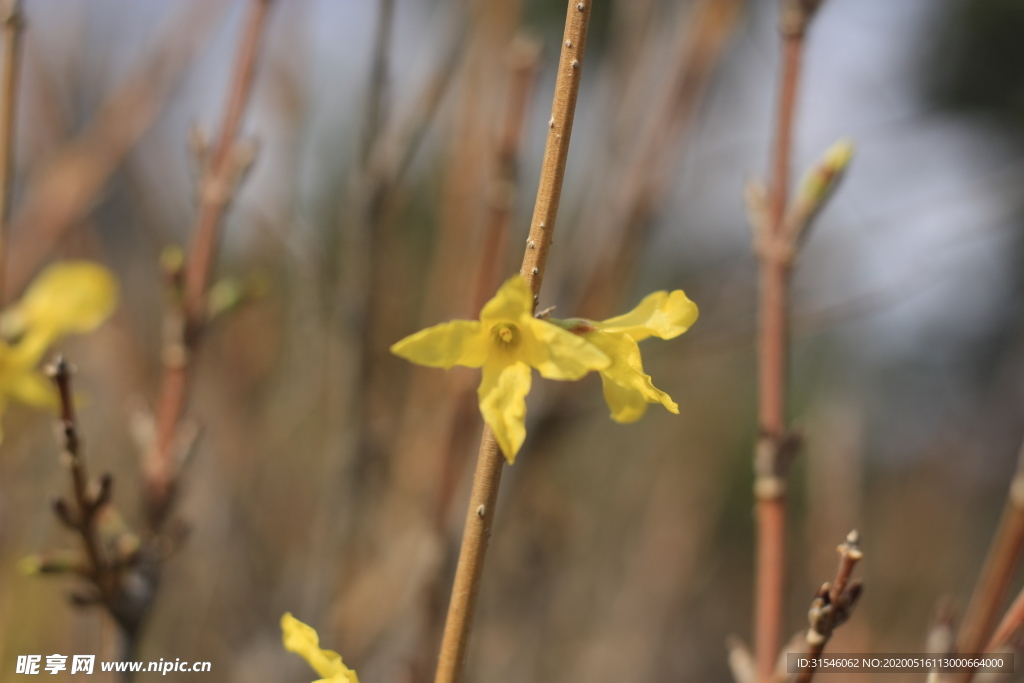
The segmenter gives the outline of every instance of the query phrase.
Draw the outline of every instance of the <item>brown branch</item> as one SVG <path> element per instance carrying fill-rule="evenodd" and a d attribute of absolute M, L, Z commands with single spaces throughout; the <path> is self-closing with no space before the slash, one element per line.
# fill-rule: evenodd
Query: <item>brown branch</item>
<path fill-rule="evenodd" d="M 1022 446 L 1001 519 L 964 616 L 957 640 L 956 651 L 961 654 L 979 653 L 989 640 L 996 622 L 998 611 L 1004 600 L 1024 546 L 1024 446 Z M 974 672 L 962 672 L 953 679 L 965 683 L 972 678 Z"/>
<path fill-rule="evenodd" d="M 1024 589 L 1022 589 L 1004 615 L 987 644 L 984 652 L 994 652 L 1001 647 L 1010 643 L 1015 639 L 1024 624 Z"/>
<path fill-rule="evenodd" d="M 772 677 L 781 640 L 785 562 L 785 478 L 789 457 L 781 454 L 787 435 L 786 401 L 787 393 L 790 262 L 762 251 L 760 262 L 758 365 L 759 372 L 758 429 L 759 433 L 755 452 L 757 543 L 755 606 L 755 654 L 760 682 L 768 682 Z M 782 72 L 771 174 L 768 229 L 770 238 L 777 238 L 781 232 L 788 193 L 792 136 L 804 43 L 804 32 L 782 31 Z"/>
<path fill-rule="evenodd" d="M 61 520 L 70 520 L 75 531 L 80 534 L 89 564 L 88 575 L 95 583 L 106 600 L 112 597 L 112 586 L 108 583 L 107 566 L 95 527 L 96 502 L 88 490 L 88 475 L 85 462 L 80 451 L 80 441 L 75 418 L 71 385 L 71 369 L 64 356 L 59 356 L 46 371 L 56 385 L 60 400 L 61 433 L 63 441 L 63 458 L 71 474 L 74 506 L 73 512 L 62 499 L 55 504 Z"/>
<path fill-rule="evenodd" d="M 580 81 L 592 0 L 569 0 L 551 116 L 534 212 L 521 271 L 537 301 L 545 270 L 557 214 Z M 434 683 L 458 683 L 461 679 L 484 562 L 504 460 L 490 428 L 484 426 L 458 563 Z"/>
<path fill-rule="evenodd" d="M 54 382 L 59 395 L 62 444 L 62 460 L 70 471 L 72 482 L 72 500 L 58 498 L 53 505 L 54 511 L 60 521 L 80 537 L 86 561 L 76 570 L 93 586 L 94 594 L 78 597 L 78 604 L 101 603 L 117 624 L 122 634 L 122 660 L 132 659 L 136 649 L 140 626 L 151 602 L 151 591 L 125 590 L 125 572 L 133 569 L 139 557 L 138 553 L 130 552 L 126 555 L 117 550 L 110 550 L 104 540 L 101 517 L 111 501 L 113 482 L 111 475 L 104 475 L 95 485 L 89 478 L 75 417 L 70 365 L 63 356 L 59 356 L 47 369 L 47 373 Z M 131 680 L 131 674 L 126 674 L 124 679 Z"/>
<path fill-rule="evenodd" d="M 0 104 L 0 306 L 5 300 L 5 288 L 8 257 L 9 226 L 15 165 L 15 125 L 17 114 L 18 90 L 21 67 L 21 49 L 24 21 L 21 0 L 8 0 L 2 20 L 4 37 L 4 60 L 2 73 L 0 77 L 0 92 L 3 98 Z"/>
<path fill-rule="evenodd" d="M 163 378 L 157 416 L 157 431 L 155 449 L 147 464 L 146 480 L 150 522 L 156 530 L 164 520 L 176 483 L 175 440 L 188 398 L 191 376 L 191 360 L 198 347 L 203 328 L 208 285 L 219 241 L 220 228 L 225 214 L 251 158 L 237 142 L 241 122 L 251 95 L 259 49 L 271 0 L 251 0 L 239 47 L 219 138 L 206 164 L 200 186 L 200 205 L 192 234 L 190 250 L 184 267 L 182 300 L 184 323 L 181 338 L 177 343 L 165 349 Z"/>
<path fill-rule="evenodd" d="M 850 580 L 854 568 L 863 555 L 859 548 L 859 535 L 855 529 L 848 534 L 844 543 L 837 547 L 840 556 L 839 565 L 835 579 L 831 584 L 825 583 L 816 595 L 808 615 L 810 624 L 806 637 L 808 649 L 807 657 L 812 660 L 822 653 L 835 628 L 845 622 L 851 614 L 862 591 L 861 583 Z M 806 667 L 797 676 L 794 683 L 810 683 L 816 668 Z"/>
<path fill-rule="evenodd" d="M 799 236 L 807 226 L 801 225 L 799 230 L 787 230 L 786 221 L 794 123 L 807 26 L 823 0 L 780 0 L 780 29 L 782 44 L 782 66 L 769 186 L 766 198 L 758 191 L 747 193 L 755 246 L 759 261 L 758 412 L 758 434 L 754 457 L 757 534 L 754 631 L 756 660 L 759 680 L 764 683 L 772 679 L 781 639 L 785 569 L 786 479 L 790 463 L 800 442 L 788 429 L 786 410 L 788 388 L 790 279 Z M 814 215 L 809 211 L 805 223 Z"/>

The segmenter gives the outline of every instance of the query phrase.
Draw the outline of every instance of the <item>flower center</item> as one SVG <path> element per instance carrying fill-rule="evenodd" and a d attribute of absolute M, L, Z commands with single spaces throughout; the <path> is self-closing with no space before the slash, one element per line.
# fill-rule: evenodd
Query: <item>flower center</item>
<path fill-rule="evenodd" d="M 516 326 L 505 323 L 501 323 L 492 327 L 492 332 L 495 342 L 499 345 L 505 347 L 511 347 L 516 345 L 519 340 L 519 332 Z"/>

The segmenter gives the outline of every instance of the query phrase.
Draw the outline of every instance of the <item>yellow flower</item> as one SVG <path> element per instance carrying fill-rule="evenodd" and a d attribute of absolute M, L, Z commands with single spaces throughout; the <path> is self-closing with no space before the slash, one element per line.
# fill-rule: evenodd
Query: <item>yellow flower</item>
<path fill-rule="evenodd" d="M 282 636 L 283 644 L 286 649 L 303 657 L 322 678 L 313 683 L 360 683 L 357 674 L 346 666 L 338 653 L 320 648 L 318 635 L 313 628 L 295 618 L 289 613 L 285 613 L 281 619 Z"/>
<path fill-rule="evenodd" d="M 491 428 L 508 462 L 512 463 L 525 438 L 525 398 L 531 387 L 531 367 L 536 368 L 544 378 L 560 380 L 577 380 L 592 370 L 601 370 L 612 363 L 606 354 L 580 337 L 552 323 L 534 317 L 531 291 L 523 278 L 515 276 L 504 283 L 494 298 L 484 306 L 479 321 L 454 321 L 433 326 L 403 339 L 391 347 L 392 353 L 418 364 L 448 369 L 455 365 L 484 368 L 478 391 L 479 405 L 484 420 Z"/>
<path fill-rule="evenodd" d="M 39 334 L 50 341 L 67 334 L 88 332 L 99 326 L 114 310 L 117 300 L 117 283 L 109 271 L 95 263 L 84 261 L 68 261 L 55 264 L 44 270 L 30 285 L 22 299 L 3 313 L 5 329 L 18 329 Z"/>
<path fill-rule="evenodd" d="M 112 275 L 101 266 L 83 261 L 70 261 L 52 265 L 42 272 L 29 287 L 22 299 L 0 314 L 0 416 L 11 400 L 37 407 L 49 407 L 55 405 L 56 395 L 49 381 L 36 369 L 51 344 L 64 335 L 91 331 L 104 321 L 114 309 L 117 299 L 117 284 Z M 3 435 L 0 427 L 0 441 Z"/>
<path fill-rule="evenodd" d="M 578 334 L 605 353 L 612 361 L 610 366 L 600 371 L 604 395 L 614 420 L 625 423 L 638 420 L 646 411 L 648 403 L 660 403 L 671 412 L 678 414 L 678 407 L 668 394 L 656 388 L 651 379 L 643 370 L 638 342 L 653 336 L 668 340 L 681 335 L 694 323 L 698 315 L 698 308 L 680 289 L 670 293 L 661 291 L 650 294 L 629 313 L 600 322 L 578 319 L 558 321 L 560 325 Z"/>

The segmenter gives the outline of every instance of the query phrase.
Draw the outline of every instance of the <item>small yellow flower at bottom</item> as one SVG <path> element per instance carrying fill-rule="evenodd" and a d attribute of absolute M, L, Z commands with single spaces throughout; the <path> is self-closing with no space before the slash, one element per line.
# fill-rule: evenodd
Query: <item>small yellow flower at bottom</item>
<path fill-rule="evenodd" d="M 479 406 L 484 420 L 491 428 L 506 459 L 512 464 L 525 438 L 525 398 L 531 387 L 531 368 L 536 368 L 544 378 L 559 380 L 578 380 L 590 371 L 608 368 L 612 361 L 605 353 L 584 339 L 548 321 L 535 318 L 533 314 L 533 298 L 527 282 L 518 275 L 504 283 L 495 296 L 482 308 L 480 321 L 458 320 L 433 326 L 400 340 L 390 348 L 393 353 L 417 364 L 448 369 L 455 365 L 484 368 L 478 391 Z"/>
<path fill-rule="evenodd" d="M 289 613 L 285 613 L 281 619 L 282 636 L 283 644 L 286 649 L 303 657 L 312 668 L 322 677 L 313 683 L 360 683 L 356 672 L 345 666 L 340 655 L 333 651 L 321 649 L 317 632 L 311 627 L 295 618 Z"/>
<path fill-rule="evenodd" d="M 646 412 L 648 403 L 660 403 L 670 412 L 678 414 L 678 407 L 668 394 L 654 387 L 650 376 L 644 373 L 638 342 L 653 336 L 667 340 L 682 335 L 698 318 L 698 307 L 680 290 L 671 292 L 659 291 L 646 296 L 638 306 L 628 313 L 600 322 L 581 319 L 573 319 L 553 322 L 579 335 L 608 355 L 612 361 L 610 366 L 600 371 L 604 396 L 615 421 L 626 423 L 636 421 Z"/>

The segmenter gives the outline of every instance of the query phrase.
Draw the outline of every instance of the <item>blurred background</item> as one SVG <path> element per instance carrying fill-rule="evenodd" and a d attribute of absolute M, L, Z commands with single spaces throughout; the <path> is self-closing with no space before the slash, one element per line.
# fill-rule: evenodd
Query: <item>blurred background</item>
<path fill-rule="evenodd" d="M 397 338 L 445 319 L 471 316 L 519 263 L 537 185 L 566 3 L 550 0 L 277 0 L 273 6 L 243 137 L 260 141 L 260 156 L 228 215 L 216 277 L 255 293 L 209 329 L 198 360 L 190 414 L 204 426 L 201 444 L 185 474 L 178 514 L 191 532 L 167 563 L 139 658 L 209 660 L 223 681 L 309 681 L 312 672 L 281 647 L 278 620 L 286 610 L 314 626 L 367 683 L 431 681 L 479 432 L 474 371 L 416 369 L 386 351 Z M 626 311 L 650 290 L 683 288 L 702 310 L 696 326 L 682 338 L 644 343 L 646 370 L 681 405 L 678 417 L 654 405 L 642 421 L 622 426 L 609 420 L 596 376 L 568 386 L 538 379 L 528 399 L 528 441 L 505 477 L 468 663 L 468 680 L 494 683 L 728 681 L 725 640 L 732 633 L 750 642 L 753 548 L 751 451 L 754 433 L 756 270 L 741 198 L 743 183 L 766 169 L 777 75 L 776 3 L 759 0 L 597 0 L 554 246 L 539 307 L 599 319 Z M 791 413 L 808 438 L 793 472 L 786 631 L 799 631 L 816 588 L 834 574 L 835 546 L 855 526 L 863 534 L 865 597 L 828 648 L 835 652 L 920 652 L 939 600 L 965 605 L 1000 511 L 1024 431 L 1024 241 L 1024 6 L 1011 0 L 828 0 L 811 29 L 796 132 L 796 173 L 842 135 L 857 141 L 858 157 L 808 243 L 795 278 Z M 90 467 L 116 475 L 115 501 L 133 525 L 141 519 L 139 459 L 129 425 L 156 401 L 164 288 L 157 264 L 165 245 L 186 244 L 196 209 L 196 170 L 186 142 L 193 126 L 218 126 L 246 3 L 222 0 L 26 0 L 25 56 L 19 113 L 10 283 L 14 297 L 45 263 L 72 255 L 105 262 L 123 283 L 120 310 L 99 332 L 64 343 L 88 400 L 80 415 Z M 53 436 L 53 416 L 16 406 L 7 411 L 0 457 L 0 681 L 12 680 L 18 653 L 116 655 L 115 631 L 101 612 L 74 610 L 66 600 L 74 581 L 22 576 L 16 562 L 33 551 L 76 543 L 53 519 L 49 501 L 69 486 Z"/>

